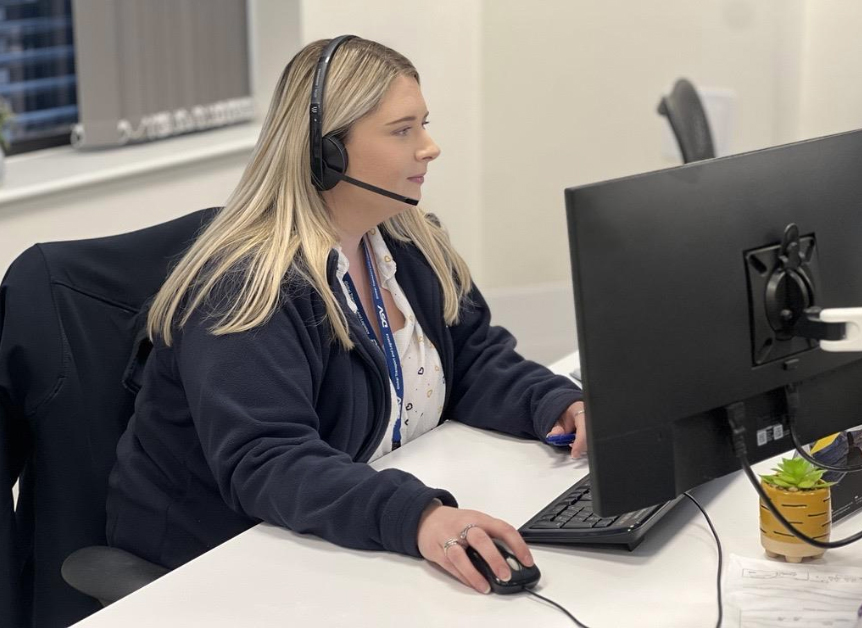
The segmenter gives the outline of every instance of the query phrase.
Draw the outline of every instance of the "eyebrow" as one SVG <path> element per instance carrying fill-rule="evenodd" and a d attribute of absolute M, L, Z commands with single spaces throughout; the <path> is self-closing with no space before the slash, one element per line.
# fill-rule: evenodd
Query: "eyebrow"
<path fill-rule="evenodd" d="M 393 125 L 405 122 L 411 122 L 417 120 L 416 116 L 407 116 L 385 124 L 386 126 Z M 423 116 L 427 118 L 430 112 L 426 112 Z"/>

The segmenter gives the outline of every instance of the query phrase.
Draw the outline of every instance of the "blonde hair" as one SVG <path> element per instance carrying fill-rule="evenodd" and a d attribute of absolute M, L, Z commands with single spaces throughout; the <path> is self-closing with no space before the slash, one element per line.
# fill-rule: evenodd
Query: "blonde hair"
<path fill-rule="evenodd" d="M 170 346 L 174 327 L 182 328 L 196 309 L 216 301 L 210 333 L 220 335 L 247 331 L 266 323 L 279 306 L 285 279 L 289 272 L 305 279 L 322 298 L 333 334 L 345 349 L 353 349 L 346 318 L 327 280 L 327 258 L 338 241 L 338 234 L 322 196 L 312 183 L 309 150 L 309 106 L 313 71 L 327 40 L 321 40 L 304 47 L 282 72 L 252 156 L 234 192 L 168 276 L 154 300 L 148 316 L 148 333 L 153 340 L 158 336 Z M 333 57 L 327 76 L 323 132 L 346 135 L 357 120 L 375 110 L 395 78 L 404 75 L 420 79 L 410 60 L 377 42 L 356 38 L 344 42 Z M 441 284 L 444 300 L 444 320 L 449 326 L 458 322 L 461 301 L 472 287 L 468 266 L 452 246 L 445 231 L 420 208 L 411 207 L 380 225 L 396 241 L 413 243 L 426 258 Z M 230 279 L 230 298 L 215 299 L 215 289 Z"/>

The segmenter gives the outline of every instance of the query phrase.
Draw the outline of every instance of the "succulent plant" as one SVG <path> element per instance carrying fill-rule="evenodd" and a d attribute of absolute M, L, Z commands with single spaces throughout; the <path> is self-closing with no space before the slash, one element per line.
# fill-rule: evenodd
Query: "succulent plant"
<path fill-rule="evenodd" d="M 4 151 L 8 151 L 9 147 L 6 135 L 6 130 L 5 126 L 15 118 L 14 113 L 7 100 L 1 97 L 0 98 L 0 146 Z"/>
<path fill-rule="evenodd" d="M 762 480 L 772 485 L 789 491 L 812 490 L 832 486 L 835 482 L 828 482 L 822 479 L 825 470 L 819 469 L 803 458 L 783 458 L 777 467 L 773 468 L 774 473 L 770 475 L 761 475 Z"/>

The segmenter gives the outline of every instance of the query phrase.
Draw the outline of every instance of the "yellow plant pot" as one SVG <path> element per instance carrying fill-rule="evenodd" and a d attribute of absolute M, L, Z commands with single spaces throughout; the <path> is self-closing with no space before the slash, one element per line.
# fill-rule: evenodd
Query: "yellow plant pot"
<path fill-rule="evenodd" d="M 776 487 L 766 482 L 761 481 L 761 485 L 774 505 L 795 528 L 810 537 L 819 541 L 829 541 L 831 529 L 831 495 L 829 487 L 807 490 L 791 491 Z M 824 554 L 825 550 L 806 543 L 796 538 L 778 521 L 761 500 L 760 507 L 760 521 L 761 543 L 769 557 L 774 558 L 783 556 L 788 562 L 798 563 L 805 557 L 819 558 Z"/>

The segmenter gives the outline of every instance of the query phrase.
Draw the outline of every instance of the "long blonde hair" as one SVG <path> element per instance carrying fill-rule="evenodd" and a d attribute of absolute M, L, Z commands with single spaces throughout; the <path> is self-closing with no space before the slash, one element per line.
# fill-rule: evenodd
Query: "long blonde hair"
<path fill-rule="evenodd" d="M 321 195 L 312 183 L 309 150 L 309 109 L 312 74 L 327 39 L 305 46 L 283 70 L 252 156 L 238 184 L 223 207 L 174 268 L 153 301 L 148 318 L 148 333 L 153 340 L 158 336 L 170 346 L 174 327 L 181 328 L 224 280 L 230 278 L 230 299 L 219 299 L 210 332 L 217 335 L 247 331 L 265 323 L 279 306 L 286 275 L 290 270 L 309 283 L 322 299 L 334 336 L 346 350 L 353 347 L 346 318 L 327 280 L 327 261 L 331 250 L 338 242 L 337 231 Z M 333 58 L 327 75 L 323 133 L 347 134 L 357 120 L 375 110 L 396 77 L 404 75 L 420 80 L 412 63 L 398 53 L 374 41 L 354 38 L 342 44 Z M 411 207 L 380 225 L 395 240 L 413 243 L 423 254 L 439 279 L 444 298 L 444 321 L 451 326 L 458 321 L 461 301 L 473 286 L 467 264 L 453 248 L 445 231 L 419 207 Z"/>

